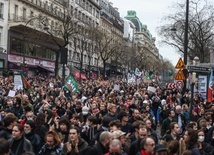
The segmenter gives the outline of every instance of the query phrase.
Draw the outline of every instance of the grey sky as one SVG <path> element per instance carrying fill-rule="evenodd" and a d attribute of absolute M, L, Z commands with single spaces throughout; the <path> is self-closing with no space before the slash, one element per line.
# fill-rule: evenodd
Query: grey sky
<path fill-rule="evenodd" d="M 158 26 L 160 26 L 162 17 L 170 12 L 170 7 L 172 3 L 178 1 L 176 0 L 110 0 L 113 4 L 113 6 L 118 8 L 120 13 L 120 16 L 123 17 L 127 15 L 127 11 L 130 10 L 135 10 L 140 20 L 143 24 L 147 25 L 148 30 L 150 31 L 153 37 L 156 37 L 156 44 L 159 50 L 161 55 L 165 58 L 169 59 L 175 66 L 178 60 L 181 56 L 176 53 L 174 49 L 169 47 L 165 45 L 164 46 L 160 44 L 160 42 L 161 38 L 159 37 L 158 36 L 156 31 Z"/>

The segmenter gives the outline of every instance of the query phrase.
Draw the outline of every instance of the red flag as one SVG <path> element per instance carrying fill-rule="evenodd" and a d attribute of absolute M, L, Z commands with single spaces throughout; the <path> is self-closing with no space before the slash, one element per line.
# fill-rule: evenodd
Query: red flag
<path fill-rule="evenodd" d="M 212 102 L 213 98 L 213 91 L 214 85 L 212 77 L 213 79 L 213 70 L 211 69 L 210 77 L 209 82 L 208 94 L 207 98 L 208 102 Z"/>
<path fill-rule="evenodd" d="M 27 89 L 31 89 L 30 83 L 26 80 L 24 76 L 22 76 L 23 86 L 23 87 Z"/>

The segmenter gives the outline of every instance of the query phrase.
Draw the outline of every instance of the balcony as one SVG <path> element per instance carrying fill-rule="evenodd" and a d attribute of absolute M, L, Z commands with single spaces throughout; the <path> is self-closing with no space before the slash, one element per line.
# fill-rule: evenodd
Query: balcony
<path fill-rule="evenodd" d="M 51 6 L 45 3 L 40 0 L 19 0 L 26 3 L 27 3 L 27 4 L 32 6 L 35 7 L 41 11 L 45 11 L 45 13 L 46 13 L 50 16 L 55 16 L 53 17 L 58 18 L 60 19 L 64 18 L 64 13 L 61 11 L 55 9 L 57 8 L 54 8 Z M 58 0 L 54 0 L 59 3 L 67 6 L 68 4 L 67 5 L 66 1 Z"/>
<path fill-rule="evenodd" d="M 87 0 L 91 3 L 100 10 L 101 10 L 101 8 L 99 4 L 100 3 L 98 3 L 94 0 Z"/>
<path fill-rule="evenodd" d="M 37 21 L 35 17 L 17 16 L 19 15 L 13 14 L 9 14 L 8 18 L 9 28 L 11 28 L 12 26 L 12 28 L 17 30 L 17 31 L 21 30 L 19 31 L 24 31 L 22 30 L 27 27 L 32 28 L 40 31 L 44 31 L 43 28 L 42 24 L 41 24 Z M 32 19 L 35 18 L 35 20 L 31 20 L 31 21 L 28 19 Z M 21 27 L 22 29 L 20 29 Z"/>

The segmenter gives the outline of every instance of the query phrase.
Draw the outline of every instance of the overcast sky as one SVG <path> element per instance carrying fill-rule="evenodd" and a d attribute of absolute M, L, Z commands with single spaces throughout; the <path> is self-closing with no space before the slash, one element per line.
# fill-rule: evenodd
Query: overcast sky
<path fill-rule="evenodd" d="M 176 0 L 111 0 L 109 1 L 113 2 L 113 6 L 118 8 L 120 13 L 120 16 L 123 17 L 127 15 L 127 11 L 130 10 L 135 10 L 137 14 L 137 15 L 142 23 L 143 24 L 147 25 L 148 30 L 150 31 L 153 37 L 156 37 L 156 45 L 158 48 L 160 53 L 163 57 L 168 59 L 175 65 L 181 56 L 176 53 L 174 49 L 169 47 L 165 45 L 166 46 L 161 45 L 160 42 L 161 38 L 157 35 L 157 27 L 161 25 L 161 21 L 162 17 L 171 11 L 169 7 L 173 4 L 172 3 L 178 1 Z"/>

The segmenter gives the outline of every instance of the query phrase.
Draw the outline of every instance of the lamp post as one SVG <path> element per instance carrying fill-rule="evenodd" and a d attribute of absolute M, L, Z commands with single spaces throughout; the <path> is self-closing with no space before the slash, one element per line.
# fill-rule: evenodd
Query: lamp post
<path fill-rule="evenodd" d="M 185 19 L 185 23 L 184 38 L 184 56 L 183 54 L 184 67 L 183 72 L 185 76 L 187 73 L 186 64 L 187 66 L 187 61 L 188 45 L 188 35 L 189 19 L 189 0 L 186 0 L 186 12 L 185 16 L 186 15 Z M 186 85 L 187 81 L 185 79 L 184 82 L 184 86 L 182 91 L 183 93 L 184 94 L 186 90 Z M 175 27 L 174 27 L 170 30 L 174 32 L 177 31 Z"/>
<path fill-rule="evenodd" d="M 184 41 L 184 63 L 185 67 L 184 69 L 186 72 L 187 59 L 188 45 L 188 34 L 189 20 L 189 0 L 186 0 L 186 13 L 185 26 Z M 184 80 L 183 94 L 184 92 L 185 94 L 186 88 L 186 80 Z"/>

